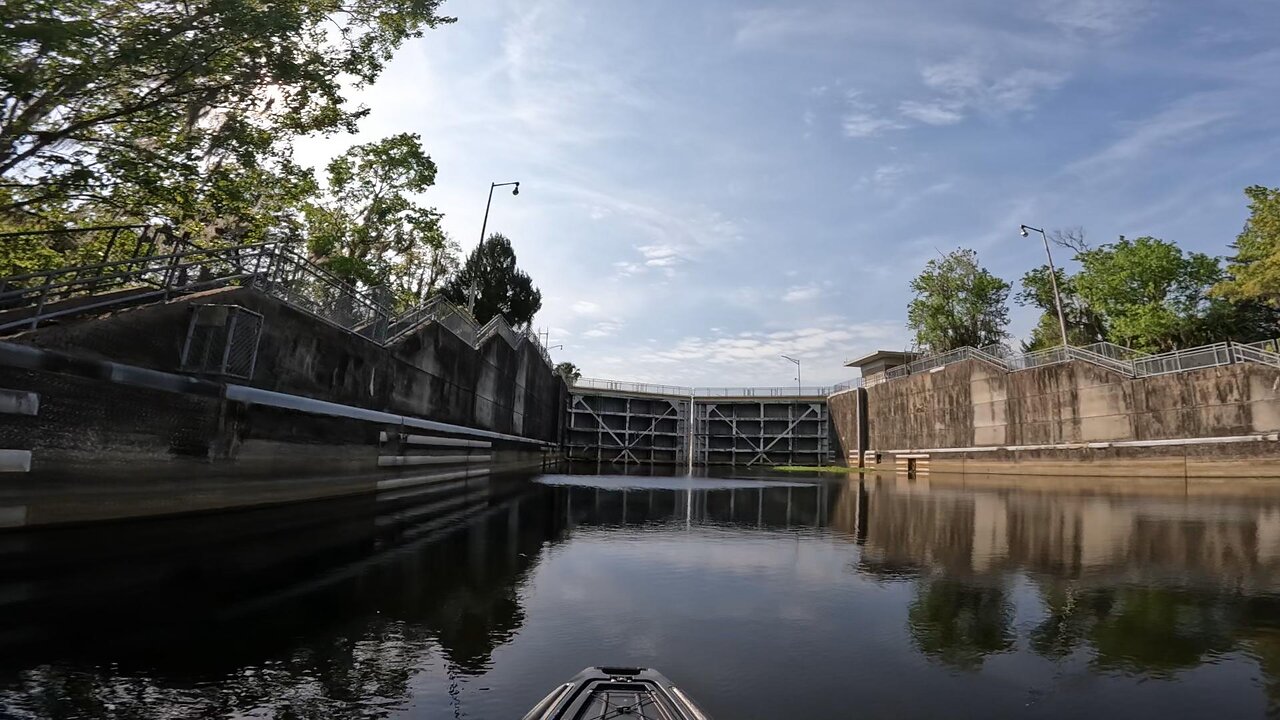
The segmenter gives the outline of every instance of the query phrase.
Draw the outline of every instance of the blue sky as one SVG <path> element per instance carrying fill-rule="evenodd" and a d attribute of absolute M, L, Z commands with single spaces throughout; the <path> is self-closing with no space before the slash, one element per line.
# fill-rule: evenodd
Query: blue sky
<path fill-rule="evenodd" d="M 1019 223 L 1055 228 L 1083 226 L 1094 243 L 1150 234 L 1220 256 L 1245 220 L 1244 186 L 1280 184 L 1280 44 L 1280 3 L 1256 0 L 1154 2 L 1143 0 L 746 2 L 589 2 L 585 0 L 454 0 L 444 9 L 459 20 L 401 48 L 382 79 L 357 97 L 373 109 L 358 138 L 322 138 L 299 145 L 301 159 L 318 164 L 353 141 L 417 131 L 440 169 L 436 186 L 421 199 L 446 213 L 445 227 L 467 250 L 478 241 L 488 183 L 521 180 L 521 195 L 496 194 L 488 229 L 508 235 L 545 298 L 535 326 L 550 328 L 555 359 L 576 362 L 587 376 L 693 385 L 790 384 L 795 372 L 782 353 L 802 358 L 805 384 L 847 380 L 843 359 L 879 348 L 904 348 L 908 281 L 939 251 L 971 246 L 992 271 L 1012 282 L 1044 259 L 1038 238 L 1019 238 Z M 1025 337 L 1035 315 L 1014 305 L 1012 333 Z"/>

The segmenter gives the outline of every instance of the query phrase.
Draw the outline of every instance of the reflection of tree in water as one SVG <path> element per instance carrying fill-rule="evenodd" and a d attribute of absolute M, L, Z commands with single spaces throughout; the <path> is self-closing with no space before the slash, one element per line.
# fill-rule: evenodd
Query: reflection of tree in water
<path fill-rule="evenodd" d="M 917 594 L 908 611 L 908 624 L 913 640 L 921 652 L 944 663 L 963 669 L 978 669 L 988 655 L 1009 650 L 1016 639 L 1012 624 L 1013 611 L 1003 588 L 996 586 L 977 586 L 950 579 L 921 580 L 916 586 Z"/>
<path fill-rule="evenodd" d="M 1037 653 L 1053 659 L 1060 659 L 1084 647 L 1093 653 L 1092 663 L 1097 669 L 1163 677 L 1200 665 L 1208 656 L 1237 649 L 1237 630 L 1242 626 L 1242 604 L 1239 596 L 1205 592 L 1184 588 L 1132 587 L 1077 589 L 1061 585 L 1045 589 L 1042 594 L 1048 615 L 1031 633 L 1031 646 Z"/>
<path fill-rule="evenodd" d="M 432 525 L 405 526 L 406 535 L 380 537 L 378 552 L 324 569 L 342 578 L 336 582 L 319 582 L 312 574 L 294 591 L 263 599 L 247 611 L 235 606 L 212 608 L 212 614 L 199 613 L 170 633 L 147 626 L 146 617 L 120 619 L 135 631 L 146 651 L 139 656 L 95 644 L 87 659 L 26 667 L 0 681 L 0 713 L 35 718 L 165 718 L 254 716 L 270 718 L 380 718 L 402 709 L 416 676 L 434 667 L 455 675 L 475 675 L 488 670 L 492 651 L 513 636 L 525 620 L 518 599 L 545 542 L 560 536 L 554 518 L 534 496 L 517 507 L 494 508 L 482 518 L 473 518 L 424 534 L 414 530 Z"/>

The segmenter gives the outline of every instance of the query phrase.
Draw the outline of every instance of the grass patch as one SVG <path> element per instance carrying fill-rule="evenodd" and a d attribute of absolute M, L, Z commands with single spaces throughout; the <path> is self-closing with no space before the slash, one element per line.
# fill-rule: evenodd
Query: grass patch
<path fill-rule="evenodd" d="M 778 471 L 785 472 L 808 472 L 838 474 L 850 474 L 873 471 L 873 468 L 866 468 L 838 466 L 778 466 L 771 469 Z"/>

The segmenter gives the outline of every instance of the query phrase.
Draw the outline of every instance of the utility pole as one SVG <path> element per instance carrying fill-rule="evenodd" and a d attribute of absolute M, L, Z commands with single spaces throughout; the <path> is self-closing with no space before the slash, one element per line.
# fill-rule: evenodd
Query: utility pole
<path fill-rule="evenodd" d="M 485 235 L 487 227 L 487 221 L 492 200 L 493 191 L 496 187 L 514 185 L 512 195 L 517 196 L 519 192 L 519 181 L 514 182 L 498 183 L 491 183 L 491 187 L 488 196 L 481 234 L 480 241 L 482 245 L 485 240 Z"/>
<path fill-rule="evenodd" d="M 797 369 L 797 375 L 796 379 L 797 385 L 797 394 L 798 398 L 802 394 L 801 377 L 801 361 L 786 355 L 782 355 L 781 357 L 795 364 Z"/>
<path fill-rule="evenodd" d="M 1050 277 L 1060 328 L 1062 344 L 1064 348 L 1069 347 L 1068 337 L 1056 276 L 1056 270 L 1052 258 L 1047 235 L 1043 229 L 1031 227 L 1024 224 L 1020 226 L 1020 233 L 1022 237 L 1029 237 L 1028 230 L 1034 230 L 1042 235 L 1050 272 Z"/>

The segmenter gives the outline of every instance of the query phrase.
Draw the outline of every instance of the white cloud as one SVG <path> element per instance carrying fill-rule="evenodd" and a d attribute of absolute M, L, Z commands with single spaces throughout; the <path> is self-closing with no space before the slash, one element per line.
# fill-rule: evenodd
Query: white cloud
<path fill-rule="evenodd" d="M 942 94 L 928 102 L 904 101 L 899 108 L 904 115 L 928 124 L 943 125 L 958 122 L 970 111 L 993 115 L 1032 110 L 1037 95 L 1057 88 L 1066 80 L 1065 74 L 1033 68 L 1021 68 L 1005 73 L 994 72 L 974 57 L 958 57 L 946 62 L 925 66 L 920 73 L 923 85 Z"/>
<path fill-rule="evenodd" d="M 1142 120 L 1126 124 L 1122 135 L 1104 148 L 1069 165 L 1068 172 L 1091 176 L 1121 172 L 1133 162 L 1148 158 L 1157 152 L 1183 144 L 1194 138 L 1211 132 L 1233 118 L 1240 106 L 1236 100 L 1222 93 L 1206 93 L 1187 97 Z"/>
<path fill-rule="evenodd" d="M 579 300 L 572 304 L 571 309 L 575 314 L 582 315 L 597 315 L 602 311 L 600 306 L 594 302 L 583 300 Z"/>
<path fill-rule="evenodd" d="M 865 100 L 861 91 L 851 90 L 846 94 L 846 101 L 847 109 L 841 120 L 842 128 L 846 137 L 855 138 L 862 138 L 874 136 L 886 131 L 902 129 L 906 126 L 891 117 L 880 114 L 875 104 Z"/>
<path fill-rule="evenodd" d="M 616 269 L 616 275 L 620 277 L 629 277 L 640 273 L 644 271 L 643 267 L 636 263 L 624 261 L 617 261 L 612 264 Z"/>
<path fill-rule="evenodd" d="M 582 333 L 582 336 L 586 338 L 600 338 L 613 336 L 621 329 L 622 323 L 615 321 L 603 321 L 596 324 L 590 329 Z"/>
<path fill-rule="evenodd" d="M 1147 0 L 1044 0 L 1039 3 L 1040 15 L 1049 22 L 1069 32 L 1080 32 L 1107 35 L 1119 34 L 1130 30 L 1139 24 L 1151 13 L 1151 3 Z"/>
<path fill-rule="evenodd" d="M 964 119 L 965 115 L 952 104 L 939 101 L 929 102 L 903 101 L 899 106 L 899 110 L 902 115 L 926 124 L 939 126 L 955 124 Z"/>
<path fill-rule="evenodd" d="M 818 298 L 820 294 L 820 290 L 816 285 L 811 284 L 807 285 L 789 287 L 782 297 L 782 300 L 786 302 L 800 302 L 812 300 Z"/>
<path fill-rule="evenodd" d="M 683 261 L 677 248 L 666 244 L 653 244 L 636 248 L 644 257 L 644 264 L 649 267 L 664 268 L 671 267 Z"/>
<path fill-rule="evenodd" d="M 829 317 L 802 328 L 769 332 L 751 331 L 732 335 L 690 336 L 663 350 L 647 345 L 633 356 L 604 358 L 591 369 L 594 376 L 683 385 L 724 385 L 726 375 L 733 377 L 736 384 L 783 385 L 794 381 L 794 367 L 779 357 L 785 353 L 802 361 L 802 379 L 805 384 L 826 384 L 847 379 L 857 373 L 842 366 L 845 359 L 873 349 L 900 346 L 902 329 L 897 324 L 851 323 L 842 318 Z"/>
<path fill-rule="evenodd" d="M 872 188 L 878 190 L 889 190 L 897 186 L 902 179 L 911 172 L 911 166 L 899 163 L 893 163 L 878 166 L 868 175 L 861 177 L 855 187 L 860 188 Z"/>

